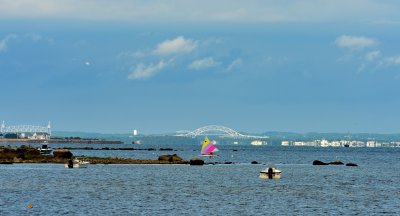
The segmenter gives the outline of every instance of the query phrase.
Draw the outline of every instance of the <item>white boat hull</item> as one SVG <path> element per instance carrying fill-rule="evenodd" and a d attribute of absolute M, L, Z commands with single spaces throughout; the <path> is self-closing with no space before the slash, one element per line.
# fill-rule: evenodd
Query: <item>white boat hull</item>
<path fill-rule="evenodd" d="M 87 165 L 85 164 L 73 164 L 73 167 L 72 168 L 87 168 Z M 64 164 L 65 169 L 66 168 L 70 168 L 68 165 L 69 164 Z"/>
<path fill-rule="evenodd" d="M 281 177 L 281 171 L 275 168 L 268 168 L 264 169 L 260 172 L 259 177 L 259 178 L 264 179 L 280 179 Z"/>
<path fill-rule="evenodd" d="M 87 168 L 87 167 L 89 163 L 90 162 L 78 160 L 73 160 L 72 167 L 69 166 L 72 164 L 64 164 L 64 167 L 67 168 Z"/>
<path fill-rule="evenodd" d="M 279 173 L 273 174 L 271 178 L 269 177 L 268 173 L 260 173 L 259 178 L 264 179 L 280 179 L 281 177 L 281 173 Z"/>

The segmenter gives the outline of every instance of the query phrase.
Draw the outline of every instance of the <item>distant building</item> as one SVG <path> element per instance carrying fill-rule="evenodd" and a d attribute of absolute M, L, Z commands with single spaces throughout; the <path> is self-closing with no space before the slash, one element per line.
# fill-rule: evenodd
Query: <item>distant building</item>
<path fill-rule="evenodd" d="M 367 141 L 366 146 L 367 147 L 377 147 L 375 145 L 375 141 Z"/>
<path fill-rule="evenodd" d="M 289 141 L 282 141 L 281 144 L 283 146 L 289 146 Z"/>
<path fill-rule="evenodd" d="M 330 145 L 328 141 L 329 140 L 324 140 L 326 139 L 322 140 L 321 139 L 320 146 L 323 147 L 328 147 Z"/>

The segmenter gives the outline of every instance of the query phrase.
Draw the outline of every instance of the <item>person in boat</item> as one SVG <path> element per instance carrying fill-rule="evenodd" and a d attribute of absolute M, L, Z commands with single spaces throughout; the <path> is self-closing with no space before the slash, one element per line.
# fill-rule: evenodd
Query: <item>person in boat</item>
<path fill-rule="evenodd" d="M 70 159 L 68 161 L 68 168 L 73 168 L 73 161 L 74 160 Z"/>
<path fill-rule="evenodd" d="M 273 172 L 273 168 L 269 167 L 271 168 L 268 168 L 268 178 L 271 179 L 273 178 L 274 173 Z"/>

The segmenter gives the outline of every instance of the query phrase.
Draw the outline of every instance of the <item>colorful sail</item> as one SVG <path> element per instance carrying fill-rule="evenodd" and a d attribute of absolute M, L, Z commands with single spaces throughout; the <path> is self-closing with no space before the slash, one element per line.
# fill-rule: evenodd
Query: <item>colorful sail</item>
<path fill-rule="evenodd" d="M 209 140 L 207 136 L 203 142 L 202 148 L 201 150 L 201 154 L 204 155 L 213 155 L 214 152 L 218 151 L 218 150 L 214 144 L 214 142 Z"/>

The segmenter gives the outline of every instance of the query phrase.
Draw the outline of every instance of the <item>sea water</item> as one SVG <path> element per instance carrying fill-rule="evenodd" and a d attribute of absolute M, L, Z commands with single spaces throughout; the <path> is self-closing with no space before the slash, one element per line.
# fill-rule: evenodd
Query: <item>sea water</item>
<path fill-rule="evenodd" d="M 261 146 L 241 145 L 219 145 L 219 157 L 205 158 L 206 162 L 234 162 L 234 164 L 207 165 L 203 166 L 174 165 L 91 165 L 84 169 L 65 169 L 62 164 L 22 164 L 0 165 L 0 215 L 177 215 L 337 215 L 400 215 L 400 148 L 342 148 Z M 140 148 L 155 147 L 155 151 L 142 150 L 134 151 L 108 150 L 72 150 L 75 155 L 155 159 L 162 154 L 176 154 L 186 159 L 198 157 L 199 145 L 168 144 L 172 151 L 157 151 L 158 144 L 153 146 L 134 146 Z M 281 180 L 265 180 L 258 177 L 260 170 L 266 167 L 268 163 L 274 163 L 282 172 Z M 346 163 L 350 162 L 358 164 L 358 167 L 348 167 L 343 165 L 313 166 L 312 162 L 317 159 L 326 162 L 340 160 Z M 259 164 L 250 164 L 256 160 Z M 27 207 L 32 203 L 32 208 Z"/>

